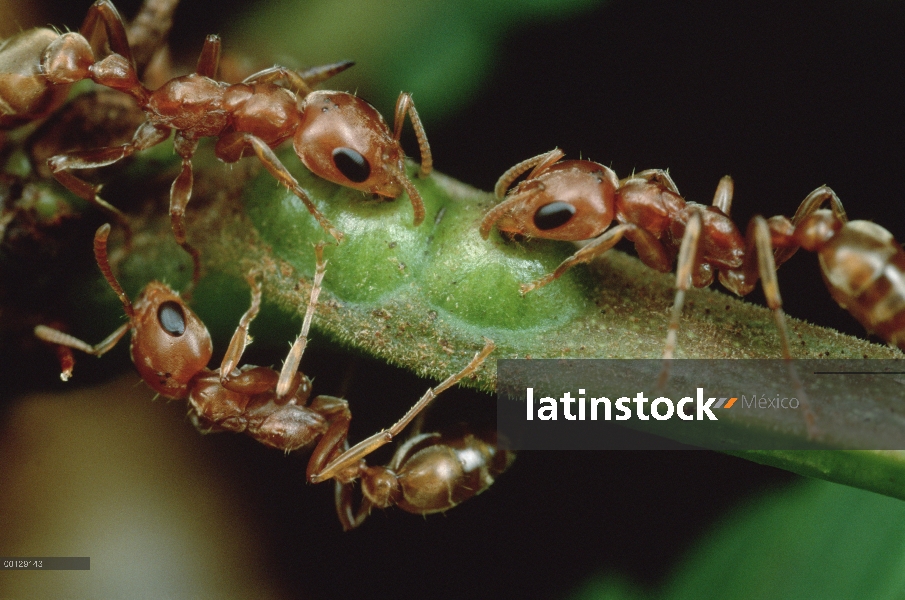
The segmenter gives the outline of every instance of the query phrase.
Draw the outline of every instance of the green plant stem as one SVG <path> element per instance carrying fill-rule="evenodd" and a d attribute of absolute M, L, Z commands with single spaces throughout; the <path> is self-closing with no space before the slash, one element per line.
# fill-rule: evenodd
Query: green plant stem
<path fill-rule="evenodd" d="M 634 258 L 612 251 L 588 267 L 578 267 L 548 286 L 522 297 L 517 287 L 550 271 L 573 250 L 570 245 L 536 241 L 515 244 L 493 234 L 489 240 L 480 239 L 476 227 L 494 198 L 438 173 L 417 184 L 424 198 L 428 217 L 423 225 L 414 228 L 407 197 L 380 203 L 353 191 L 324 182 L 297 165 L 294 155 L 283 156 L 319 208 L 348 237 L 342 245 L 329 247 L 327 274 L 314 321 L 314 328 L 342 345 L 438 380 L 461 368 L 488 337 L 496 342 L 497 350 L 467 384 L 493 392 L 496 358 L 657 358 L 662 353 L 669 313 L 674 297 L 674 275 L 654 272 Z M 265 297 L 298 321 L 306 309 L 314 265 L 313 243 L 330 240 L 295 197 L 277 185 L 267 173 L 259 173 L 244 190 L 235 182 L 225 183 L 222 166 L 199 161 L 196 167 L 199 179 L 189 238 L 203 253 L 206 274 L 217 281 L 226 276 L 241 290 L 246 273 L 255 270 L 262 276 Z M 689 292 L 679 333 L 679 356 L 698 358 L 777 358 L 782 355 L 771 311 L 708 289 Z M 791 452 L 736 452 L 752 460 L 905 498 L 905 464 L 897 454 L 874 452 L 797 453 Z M 901 358 L 901 352 L 789 318 L 793 351 L 798 358 Z M 122 265 L 125 283 L 133 289 L 146 283 L 151 264 L 178 263 L 186 274 L 186 257 L 172 244 L 168 218 L 156 217 L 137 225 L 136 248 Z M 806 437 L 803 421 L 779 417 L 765 426 L 798 438 Z M 858 407 L 882 417 L 891 406 L 879 404 Z M 204 295 L 220 293 L 203 287 L 198 292 L 198 304 L 211 303 Z M 288 342 L 295 334 L 284 328 L 279 334 Z M 844 426 L 859 427 L 854 418 Z"/>

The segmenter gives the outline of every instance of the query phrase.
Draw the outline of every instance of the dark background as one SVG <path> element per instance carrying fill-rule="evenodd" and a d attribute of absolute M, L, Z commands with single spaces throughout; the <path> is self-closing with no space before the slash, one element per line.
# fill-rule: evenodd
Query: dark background
<path fill-rule="evenodd" d="M 905 5 L 895 2 L 671 2 L 622 0 L 609 3 L 565 21 L 535 23 L 506 36 L 482 93 L 455 114 L 437 122 L 423 113 L 438 170 L 488 190 L 504 170 L 520 160 L 558 146 L 571 157 L 587 157 L 613 167 L 620 176 L 648 168 L 668 168 L 683 195 L 708 204 L 719 177 L 730 173 L 737 183 L 733 217 L 742 226 L 755 214 L 792 214 L 808 192 L 825 183 L 837 190 L 851 218 L 874 220 L 905 240 L 901 167 L 905 162 L 902 93 L 905 89 Z M 274 460 L 274 454 L 239 436 L 221 436 L 211 441 L 214 454 L 231 466 L 249 502 L 258 506 L 273 576 L 282 580 L 288 593 L 303 589 L 317 597 L 369 596 L 378 591 L 399 596 L 460 597 L 489 596 L 562 597 L 595 572 L 617 572 L 650 586 L 661 583 L 699 533 L 747 496 L 791 482 L 791 475 L 708 452 L 614 453 L 524 453 L 490 491 L 441 517 L 422 518 L 395 511 L 374 514 L 358 532 L 341 534 L 332 514 L 331 490 L 305 486 L 295 461 Z M 357 358 L 348 393 L 356 416 L 352 438 L 359 439 L 403 411 L 430 384 Z M 833 302 L 822 283 L 816 258 L 802 252 L 780 270 L 780 287 L 789 315 L 864 336 L 863 328 Z M 175 52 L 194 56 L 202 34 L 225 29 L 225 21 L 243 2 L 228 0 L 213 4 L 183 0 L 172 36 Z M 317 374 L 321 393 L 336 393 L 349 370 L 349 358 L 324 351 L 306 358 L 306 371 Z M 47 9 L 47 19 L 77 27 L 85 11 L 76 2 Z M 459 418 L 459 403 L 490 407 L 490 398 L 449 394 L 436 414 L 451 411 Z M 133 14 L 136 2 L 117 2 L 124 15 Z M 761 302 L 759 289 L 749 299 Z"/>

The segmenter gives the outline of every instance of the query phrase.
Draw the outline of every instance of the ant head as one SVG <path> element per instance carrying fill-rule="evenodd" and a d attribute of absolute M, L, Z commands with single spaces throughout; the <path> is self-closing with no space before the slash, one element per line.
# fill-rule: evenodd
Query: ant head
<path fill-rule="evenodd" d="M 365 101 L 351 94 L 332 91 L 316 91 L 307 95 L 303 101 L 301 122 L 293 141 L 294 148 L 302 162 L 316 175 L 338 184 L 362 191 L 392 198 L 400 196 L 405 184 L 399 180 L 404 176 L 404 153 L 399 143 L 392 135 L 384 119 L 376 109 Z"/>
<path fill-rule="evenodd" d="M 573 241 L 589 239 L 600 235 L 610 224 L 614 217 L 615 193 L 619 182 L 612 170 L 597 163 L 581 160 L 571 160 L 557 163 L 519 183 L 508 195 L 507 199 L 485 215 L 481 228 L 482 235 L 486 236 L 494 224 L 503 232 L 547 239 Z"/>
<path fill-rule="evenodd" d="M 109 285 L 119 297 L 128 318 L 132 336 L 130 351 L 134 365 L 145 382 L 158 393 L 171 398 L 185 398 L 188 394 L 188 384 L 192 378 L 206 367 L 212 355 L 212 342 L 207 328 L 178 295 L 169 286 L 156 281 L 149 283 L 139 295 L 134 304 L 129 299 L 113 274 L 108 260 L 107 243 L 111 228 L 108 223 L 99 228 L 95 235 L 94 250 L 96 261 Z"/>
<path fill-rule="evenodd" d="M 154 281 L 146 286 L 134 303 L 134 314 L 130 319 L 132 328 L 131 355 L 134 364 L 140 375 L 151 388 L 166 397 L 183 398 L 188 395 L 188 385 L 192 378 L 206 367 L 212 355 L 212 342 L 207 328 L 178 295 L 167 285 Z"/>

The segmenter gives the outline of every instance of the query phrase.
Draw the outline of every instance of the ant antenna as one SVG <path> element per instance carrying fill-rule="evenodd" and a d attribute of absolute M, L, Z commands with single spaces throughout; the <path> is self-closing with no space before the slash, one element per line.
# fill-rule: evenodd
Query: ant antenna
<path fill-rule="evenodd" d="M 417 189 L 405 173 L 392 164 L 388 164 L 384 166 L 403 188 L 409 196 L 413 208 L 414 218 L 414 225 L 417 226 L 421 224 L 425 217 L 425 210 L 423 201 Z"/>
<path fill-rule="evenodd" d="M 102 225 L 97 231 L 94 240 L 94 252 L 97 263 L 103 275 L 115 293 L 118 295 L 127 315 L 131 319 L 134 315 L 134 310 L 131 302 L 121 286 L 113 274 L 112 270 L 109 263 L 107 249 L 107 242 L 111 229 L 110 223 Z"/>

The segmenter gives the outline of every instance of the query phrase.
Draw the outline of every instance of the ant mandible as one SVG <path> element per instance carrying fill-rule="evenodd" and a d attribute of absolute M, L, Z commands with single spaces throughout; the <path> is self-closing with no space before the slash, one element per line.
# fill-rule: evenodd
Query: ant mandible
<path fill-rule="evenodd" d="M 405 114 L 411 118 L 422 157 L 420 176 L 427 176 L 432 169 L 432 158 L 424 130 L 410 94 L 401 92 L 396 107 L 393 133 L 373 106 L 349 93 L 323 91 L 310 96 L 312 87 L 354 64 L 346 61 L 299 72 L 277 66 L 253 74 L 237 85 L 216 81 L 221 47 L 219 36 L 207 36 L 195 73 L 170 80 L 153 92 L 140 83 L 124 31 L 123 21 L 109 0 L 97 0 L 90 10 L 82 32 L 62 35 L 36 58 L 33 51 L 39 43 L 29 42 L 28 68 L 35 72 L 32 83 L 46 94 L 59 94 L 58 82 L 70 83 L 86 79 L 133 96 L 147 117 L 129 143 L 119 146 L 65 153 L 49 158 L 48 165 L 55 178 L 73 193 L 111 213 L 130 232 L 122 214 L 99 196 L 100 187 L 75 176 L 71 171 L 106 166 L 165 141 L 175 130 L 175 150 L 182 160 L 182 169 L 171 187 L 170 212 L 175 239 L 193 257 L 193 286 L 200 278 L 200 252 L 186 242 L 185 212 L 193 187 L 191 160 L 201 137 L 218 137 L 214 153 L 225 162 L 235 162 L 244 156 L 254 154 L 274 177 L 299 197 L 324 230 L 341 242 L 344 236 L 323 216 L 272 149 L 292 137 L 295 151 L 305 165 L 320 177 L 358 190 L 394 198 L 406 190 L 413 205 L 415 225 L 424 221 L 423 201 L 405 171 L 404 153 L 399 142 Z M 97 20 L 104 23 L 113 53 L 98 61 L 85 33 L 95 30 Z M 18 92 L 12 88 L 5 92 L 15 100 Z M 40 113 L 37 108 L 30 108 L 29 119 Z"/>
<path fill-rule="evenodd" d="M 347 438 L 351 414 L 346 400 L 322 394 L 311 399 L 311 381 L 298 371 L 325 272 L 322 245 L 316 246 L 317 266 L 301 333 L 292 346 L 281 371 L 252 365 L 238 366 L 249 339 L 248 328 L 260 309 L 262 289 L 253 272 L 247 277 L 252 290 L 251 305 L 241 319 L 218 370 L 207 369 L 213 347 L 206 327 L 174 290 L 159 281 L 150 282 L 132 304 L 114 276 L 107 257 L 107 242 L 110 232 L 110 224 L 99 227 L 94 240 L 94 255 L 101 271 L 123 305 L 128 321 L 95 346 L 43 324 L 35 328 L 35 336 L 49 343 L 99 356 L 112 349 L 127 332 L 132 331 L 130 352 L 137 371 L 150 388 L 169 399 L 188 399 L 190 421 L 203 433 L 222 431 L 244 432 L 265 445 L 288 452 L 315 445 L 307 467 L 307 479 L 313 483 L 334 479 L 337 487 L 337 513 L 345 530 L 359 526 L 372 505 L 384 507 L 396 504 L 408 511 L 424 514 L 447 509 L 485 489 L 512 461 L 511 453 L 497 451 L 491 436 L 422 434 L 401 448 L 389 468 L 367 467 L 363 458 L 378 448 L 389 443 L 441 393 L 475 371 L 495 347 L 491 340 L 463 369 L 426 392 L 398 422 L 348 449 Z M 357 512 L 352 507 L 351 483 L 361 477 L 367 496 Z M 71 358 L 63 363 L 63 380 L 70 378 L 72 366 Z M 458 468 L 451 468 L 451 460 L 457 461 Z M 457 460 L 460 454 L 471 460 Z"/>
<path fill-rule="evenodd" d="M 848 222 L 842 203 L 830 187 L 820 186 L 806 197 L 791 220 L 783 216 L 752 218 L 744 237 L 729 217 L 734 185 L 728 175 L 719 182 L 711 207 L 683 200 L 668 173 L 658 170 L 643 171 L 620 181 L 611 169 L 587 160 L 560 161 L 564 154 L 557 149 L 519 163 L 502 175 L 494 190 L 501 199 L 520 175 L 533 170 L 509 192 L 505 200 L 490 210 L 481 221 L 480 234 L 486 239 L 494 225 L 502 232 L 556 240 L 593 240 L 544 277 L 521 288 L 523 294 L 552 282 L 575 265 L 588 262 L 613 247 L 623 236 L 634 243 L 642 263 L 664 273 L 677 264 L 677 289 L 664 350 L 664 359 L 673 357 L 684 295 L 691 285 L 702 288 L 711 284 L 717 272 L 722 285 L 741 297 L 750 293 L 759 278 L 780 333 L 783 358 L 792 358 L 775 270 L 801 247 L 818 253 L 825 281 L 834 299 L 853 314 L 870 332 L 876 332 L 890 343 L 905 347 L 905 290 L 895 275 L 905 273 L 905 254 L 886 229 L 865 221 Z M 828 201 L 832 210 L 819 208 Z M 615 218 L 620 224 L 609 227 Z"/>

